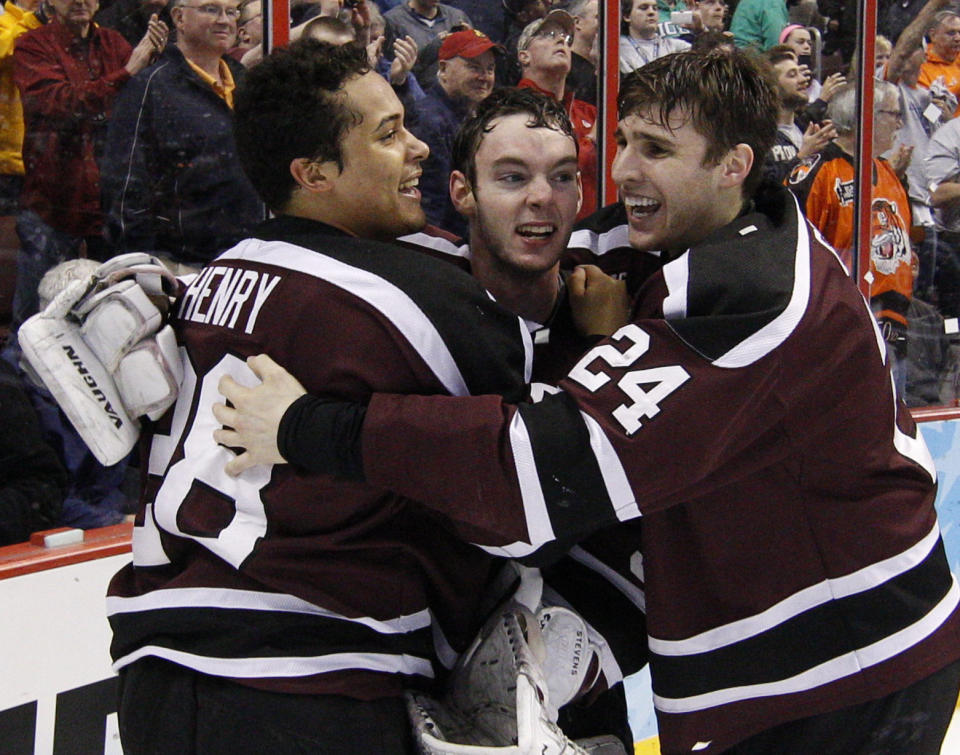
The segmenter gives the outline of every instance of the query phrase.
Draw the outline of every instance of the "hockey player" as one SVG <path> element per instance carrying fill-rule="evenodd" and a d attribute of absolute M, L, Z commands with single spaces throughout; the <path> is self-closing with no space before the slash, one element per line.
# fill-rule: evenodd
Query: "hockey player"
<path fill-rule="evenodd" d="M 402 689 L 428 686 L 473 637 L 483 618 L 479 600 L 496 563 L 426 508 L 374 487 L 307 474 L 288 466 L 229 477 L 221 470 L 232 452 L 214 443 L 211 405 L 222 375 L 251 382 L 244 358 L 269 348 L 314 391 L 337 385 L 343 395 L 364 401 L 373 390 L 496 394 L 518 400 L 525 394 L 530 344 L 523 323 L 496 305 L 471 277 L 449 264 L 382 243 L 423 226 L 417 181 L 427 149 L 404 128 L 403 110 L 388 84 L 368 67 L 360 46 L 333 47 L 309 41 L 276 53 L 254 68 L 236 95 L 237 143 L 246 172 L 277 217 L 204 269 L 180 298 L 173 323 L 186 358 L 179 399 L 155 429 L 149 451 L 149 478 L 134 530 L 133 561 L 111 581 L 107 607 L 114 635 L 111 651 L 120 676 L 119 723 L 124 749 L 130 753 L 244 752 L 405 753 L 413 750 Z"/>
<path fill-rule="evenodd" d="M 639 250 L 662 250 L 663 266 L 639 290 L 629 323 L 588 353 L 561 383 L 561 392 L 533 405 L 511 405 L 496 398 L 374 395 L 366 407 L 316 399 L 272 372 L 268 384 L 288 391 L 276 403 L 290 408 L 272 437 L 228 430 L 230 443 L 248 449 L 238 467 L 278 461 L 304 441 L 314 450 L 313 467 L 398 490 L 476 528 L 475 535 L 516 555 L 530 554 L 549 542 L 572 543 L 596 528 L 643 515 L 643 528 L 620 568 L 644 579 L 652 680 L 663 752 L 737 752 L 937 752 L 951 717 L 960 681 L 960 592 L 947 564 L 934 510 L 935 468 L 917 429 L 892 387 L 885 346 L 868 308 L 831 249 L 821 244 L 786 189 L 755 183 L 776 129 L 776 97 L 749 59 L 738 52 L 667 56 L 626 77 L 619 98 L 618 152 L 612 171 L 627 208 L 630 243 Z M 286 424 L 305 404 L 313 405 L 309 427 Z"/>

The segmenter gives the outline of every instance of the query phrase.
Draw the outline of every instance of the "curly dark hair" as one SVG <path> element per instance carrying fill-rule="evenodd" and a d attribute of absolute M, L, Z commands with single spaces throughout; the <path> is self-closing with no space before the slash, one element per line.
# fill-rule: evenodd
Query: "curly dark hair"
<path fill-rule="evenodd" d="M 361 117 L 347 105 L 341 93 L 348 80 L 370 71 L 365 48 L 355 43 L 337 46 L 308 39 L 277 50 L 250 69 L 238 86 L 235 95 L 234 130 L 238 154 L 242 167 L 260 196 L 271 210 L 279 212 L 285 208 L 296 184 L 289 170 L 290 163 L 297 158 L 308 158 L 322 162 L 335 161 L 341 170 L 344 166 L 341 145 L 344 134 L 359 123 Z"/>
<path fill-rule="evenodd" d="M 763 160 L 772 148 L 776 138 L 779 97 L 756 56 L 737 50 L 716 49 L 705 53 L 684 52 L 663 56 L 623 77 L 618 98 L 618 118 L 642 114 L 658 119 L 665 126 L 674 110 L 684 113 L 696 129 L 708 142 L 705 164 L 715 163 L 737 144 L 745 143 L 753 150 L 754 164 L 744 184 L 744 194 L 749 197 L 761 181 Z"/>
<path fill-rule="evenodd" d="M 516 114 L 529 114 L 528 128 L 549 128 L 569 136 L 578 148 L 578 143 L 568 116 L 561 104 L 552 98 L 528 88 L 502 87 L 495 90 L 477 106 L 461 125 L 455 137 L 452 149 L 451 167 L 463 173 L 471 185 L 475 184 L 476 173 L 475 156 L 485 134 L 491 130 L 491 122 L 495 119 Z"/>

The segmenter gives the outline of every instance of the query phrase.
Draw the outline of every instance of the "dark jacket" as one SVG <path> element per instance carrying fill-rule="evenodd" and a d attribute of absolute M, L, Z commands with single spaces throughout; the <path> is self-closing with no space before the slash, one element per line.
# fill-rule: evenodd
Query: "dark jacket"
<path fill-rule="evenodd" d="M 37 416 L 13 368 L 0 358 L 0 546 L 27 540 L 32 532 L 53 527 L 59 517 L 67 481 L 65 472 L 54 451 L 42 438 Z"/>
<path fill-rule="evenodd" d="M 439 84 L 435 84 L 417 104 L 417 122 L 411 126 L 412 132 L 430 147 L 430 155 L 423 164 L 423 174 L 420 181 L 423 208 L 430 223 L 459 236 L 467 237 L 467 223 L 454 208 L 449 196 L 449 177 L 452 167 L 452 148 L 455 134 L 469 111 L 469 104 L 451 99 Z"/>
<path fill-rule="evenodd" d="M 134 77 L 118 97 L 108 131 L 107 144 L 101 166 L 107 240 L 119 251 L 155 251 L 193 265 L 207 261 L 245 236 L 263 216 L 261 202 L 239 165 L 232 127 L 232 111 L 225 101 L 200 79 L 176 46 L 170 45 L 157 62 Z M 236 81 L 242 76 L 242 66 L 225 58 Z"/>

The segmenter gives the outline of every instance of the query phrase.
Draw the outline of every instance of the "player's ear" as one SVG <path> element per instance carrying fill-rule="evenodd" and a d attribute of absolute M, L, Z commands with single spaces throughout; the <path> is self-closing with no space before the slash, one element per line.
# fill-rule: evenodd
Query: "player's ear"
<path fill-rule="evenodd" d="M 313 192 L 321 192 L 329 190 L 332 186 L 332 178 L 339 173 L 335 162 L 329 161 L 323 163 L 307 158 L 297 158 L 291 161 L 289 168 L 291 175 L 299 188 Z"/>
<path fill-rule="evenodd" d="M 449 182 L 449 192 L 452 203 L 457 212 L 468 218 L 472 216 L 475 212 L 476 206 L 476 201 L 473 188 L 469 180 L 463 172 L 455 170 L 451 172 Z"/>
<path fill-rule="evenodd" d="M 754 154 L 752 148 L 743 142 L 732 147 L 721 161 L 721 171 L 720 186 L 725 187 L 742 186 L 754 165 Z"/>

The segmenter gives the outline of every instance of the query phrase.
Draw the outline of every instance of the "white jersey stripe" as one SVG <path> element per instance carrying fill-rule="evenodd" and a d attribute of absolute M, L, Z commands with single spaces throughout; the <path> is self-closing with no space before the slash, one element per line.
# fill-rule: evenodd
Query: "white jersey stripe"
<path fill-rule="evenodd" d="M 571 235 L 568 245 L 568 249 L 586 249 L 599 256 L 611 251 L 629 247 L 629 225 L 618 225 L 607 231 L 600 233 L 586 229 L 574 231 Z"/>
<path fill-rule="evenodd" d="M 217 260 L 243 260 L 283 267 L 313 276 L 342 288 L 371 305 L 400 330 L 451 395 L 462 396 L 469 394 L 463 375 L 444 341 L 430 320 L 410 296 L 390 282 L 368 271 L 341 262 L 323 254 L 288 243 L 248 239 L 222 254 Z"/>
<path fill-rule="evenodd" d="M 511 422 L 509 431 L 510 443 L 522 498 L 529 542 L 517 542 L 503 546 L 479 546 L 485 551 L 495 555 L 517 558 L 527 555 L 546 543 L 554 540 L 555 536 L 540 483 L 535 458 L 527 429 L 522 419 L 520 412 L 516 412 Z"/>
<path fill-rule="evenodd" d="M 116 660 L 113 665 L 114 670 L 118 670 L 146 656 L 163 658 L 208 675 L 238 678 L 283 678 L 307 676 L 322 673 L 359 669 L 389 673 L 399 673 L 433 678 L 434 674 L 430 662 L 425 659 L 403 654 L 357 653 L 344 653 L 305 657 L 219 658 L 197 655 L 160 646 L 146 645 L 127 655 Z"/>
<path fill-rule="evenodd" d="M 786 340 L 799 324 L 807 310 L 810 294 L 811 278 L 810 241 L 806 223 L 795 198 L 791 193 L 798 231 L 794 256 L 794 277 L 792 294 L 789 303 L 776 318 L 739 343 L 724 355 L 714 361 L 714 365 L 725 368 L 745 367 L 765 356 Z"/>
<path fill-rule="evenodd" d="M 193 608 L 233 609 L 308 614 L 363 625 L 382 634 L 394 634 L 411 632 L 431 626 L 431 617 L 427 609 L 393 619 L 381 620 L 365 617 L 347 617 L 315 605 L 294 596 L 286 594 L 222 588 L 183 588 L 160 589 L 134 597 L 124 597 L 112 596 L 107 598 L 107 616 L 153 610 Z"/>
<path fill-rule="evenodd" d="M 899 554 L 839 578 L 828 579 L 797 592 L 760 613 L 713 629 L 698 635 L 681 640 L 668 640 L 648 637 L 649 649 L 659 655 L 672 656 L 694 655 L 715 650 L 759 635 L 809 610 L 821 605 L 875 588 L 921 563 L 939 542 L 940 530 L 935 524 L 933 529 L 916 544 Z"/>
<path fill-rule="evenodd" d="M 580 546 L 573 546 L 568 554 L 572 559 L 578 562 L 588 569 L 598 574 L 622 594 L 629 601 L 645 614 L 645 594 L 643 590 L 631 582 L 625 577 L 599 560 Z"/>
<path fill-rule="evenodd" d="M 597 421 L 587 413 L 579 412 L 589 433 L 590 445 L 603 478 L 607 494 L 618 520 L 622 521 L 639 517 L 641 513 L 621 462 L 608 438 Z"/>
<path fill-rule="evenodd" d="M 912 625 L 871 645 L 837 657 L 792 677 L 774 682 L 722 689 L 686 698 L 666 698 L 654 694 L 654 704 L 657 709 L 666 713 L 687 713 L 750 699 L 803 692 L 830 683 L 896 656 L 930 635 L 948 619 L 960 601 L 960 590 L 954 578 L 951 587 L 946 596 L 924 617 Z"/>

